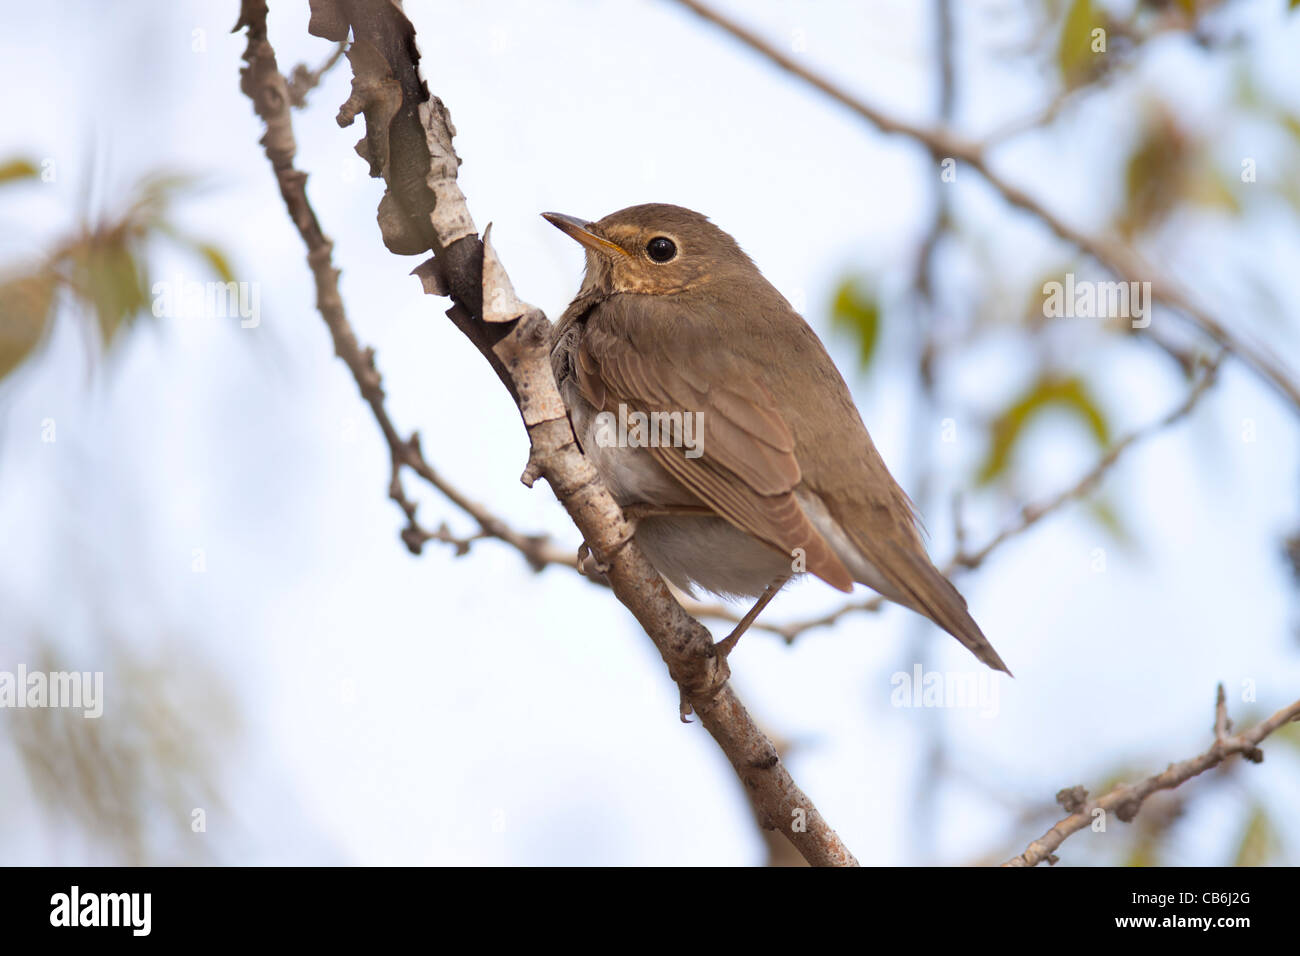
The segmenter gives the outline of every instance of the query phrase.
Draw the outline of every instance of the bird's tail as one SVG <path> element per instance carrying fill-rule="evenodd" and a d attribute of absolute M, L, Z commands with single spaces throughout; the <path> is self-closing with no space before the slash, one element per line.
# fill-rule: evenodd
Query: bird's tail
<path fill-rule="evenodd" d="M 924 554 L 900 545 L 893 548 L 895 559 L 890 566 L 896 573 L 889 576 L 900 594 L 888 596 L 924 615 L 957 639 L 988 667 L 1012 674 L 969 613 L 965 599 Z"/>

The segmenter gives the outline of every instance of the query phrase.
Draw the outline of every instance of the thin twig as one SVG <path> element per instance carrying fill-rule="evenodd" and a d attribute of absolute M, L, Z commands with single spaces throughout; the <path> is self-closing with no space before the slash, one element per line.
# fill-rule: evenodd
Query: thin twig
<path fill-rule="evenodd" d="M 1042 203 L 989 167 L 982 146 L 949 130 L 910 123 L 875 108 L 762 39 L 758 35 L 697 0 L 673 0 L 716 25 L 758 53 L 868 121 L 882 132 L 904 136 L 926 147 L 936 160 L 951 158 L 965 163 L 977 172 L 1009 203 L 1036 217 L 1059 237 L 1092 257 L 1120 279 L 1130 282 L 1150 281 L 1152 296 L 1188 319 L 1195 326 L 1243 362 L 1287 400 L 1294 412 L 1300 413 L 1300 388 L 1291 372 L 1267 350 L 1240 337 L 1165 277 L 1156 276 L 1154 269 L 1134 249 L 1119 241 L 1088 235 L 1046 208 Z"/>
<path fill-rule="evenodd" d="M 325 75 L 340 61 L 347 48 L 346 42 L 340 42 L 330 57 L 315 70 L 310 69 L 304 64 L 297 64 L 291 72 L 288 82 L 288 94 L 291 104 L 297 108 L 305 107 L 307 94 L 317 86 Z"/>
<path fill-rule="evenodd" d="M 1074 484 L 1039 503 L 1023 506 L 1017 520 L 1005 528 L 975 552 L 961 551 L 951 561 L 949 567 L 976 568 L 1001 544 L 1031 527 L 1072 500 L 1081 499 L 1094 489 L 1125 452 L 1143 440 L 1172 426 L 1190 414 L 1215 380 L 1224 355 L 1222 351 L 1201 373 L 1181 403 L 1159 419 L 1129 433 L 1117 442 Z"/>
<path fill-rule="evenodd" d="M 1119 785 L 1095 801 L 1087 800 L 1087 794 L 1081 787 L 1061 792 L 1069 795 L 1074 804 L 1071 814 L 1058 822 L 1041 837 L 1030 844 L 1022 854 L 1002 864 L 1007 867 L 1031 867 L 1043 862 L 1056 863 L 1055 852 L 1069 836 L 1092 825 L 1098 810 L 1107 813 L 1114 812 L 1121 821 L 1130 822 L 1136 817 L 1144 801 L 1155 792 L 1173 789 L 1207 770 L 1214 768 L 1236 753 L 1255 763 L 1263 762 L 1263 754 L 1258 744 L 1288 722 L 1300 720 L 1300 699 L 1241 734 L 1229 737 L 1223 689 L 1219 684 L 1216 702 L 1215 741 L 1209 749 L 1195 757 L 1171 765 L 1164 771 L 1133 785 Z"/>

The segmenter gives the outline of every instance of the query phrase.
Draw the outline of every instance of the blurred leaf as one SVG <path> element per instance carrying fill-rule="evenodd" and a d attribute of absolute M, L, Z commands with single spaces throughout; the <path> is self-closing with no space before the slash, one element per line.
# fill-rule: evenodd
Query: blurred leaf
<path fill-rule="evenodd" d="M 195 246 L 196 251 L 207 261 L 215 273 L 223 282 L 230 283 L 236 282 L 233 271 L 225 254 L 217 246 L 207 243 L 200 243 Z"/>
<path fill-rule="evenodd" d="M 1079 418 L 1087 427 L 1099 447 L 1106 448 L 1110 441 L 1110 432 L 1107 420 L 1084 382 L 1078 377 L 1063 378 L 1043 376 L 994 421 L 991 430 L 989 450 L 977 476 L 977 483 L 987 484 L 1005 474 L 1016 445 L 1034 419 L 1042 412 L 1053 409 L 1065 410 Z"/>
<path fill-rule="evenodd" d="M 1277 730 L 1270 736 L 1269 740 L 1280 741 L 1293 749 L 1300 751 L 1300 722 L 1290 722 Z"/>
<path fill-rule="evenodd" d="M 0 379 L 4 378 L 27 358 L 45 334 L 58 284 L 58 276 L 49 269 L 33 274 L 14 277 L 0 284 Z"/>
<path fill-rule="evenodd" d="M 1051 283 L 1061 283 L 1064 276 L 1080 269 L 1079 260 L 1069 260 L 1060 263 L 1055 267 L 1044 272 L 1039 276 L 1038 280 L 1030 285 L 1023 318 L 1030 323 L 1041 323 L 1045 321 L 1046 302 L 1044 289 Z"/>
<path fill-rule="evenodd" d="M 1132 845 L 1122 865 L 1128 867 L 1152 867 L 1158 865 L 1158 861 L 1156 852 L 1158 848 L 1156 841 L 1144 838 L 1137 838 L 1133 840 Z"/>
<path fill-rule="evenodd" d="M 38 177 L 39 173 L 37 166 L 30 161 L 22 158 L 16 158 L 0 162 L 0 184 L 8 182 Z"/>
<path fill-rule="evenodd" d="M 111 231 L 89 234 L 67 248 L 65 254 L 69 269 L 69 283 L 80 299 L 89 305 L 95 313 L 103 342 L 106 348 L 129 321 L 149 306 L 148 285 L 130 241 L 131 237 L 127 229 L 120 227 Z"/>
<path fill-rule="evenodd" d="M 1091 0 L 1072 0 L 1063 21 L 1058 52 L 1058 64 L 1063 81 L 1067 87 L 1075 86 L 1087 77 L 1096 64 L 1094 58 L 1098 56 L 1092 49 L 1092 30 L 1102 26 L 1101 20 Z"/>
<path fill-rule="evenodd" d="M 1264 807 L 1256 802 L 1253 806 L 1240 842 L 1233 865 L 1241 867 L 1262 866 L 1268 863 L 1278 847 L 1277 834 Z"/>
<path fill-rule="evenodd" d="M 1280 111 L 1278 115 L 1283 128 L 1295 139 L 1297 143 L 1300 143 L 1300 117 L 1293 113 L 1286 111 Z"/>
<path fill-rule="evenodd" d="M 879 337 L 881 316 L 879 303 L 875 296 L 862 290 L 858 281 L 851 277 L 842 281 L 835 294 L 832 306 L 832 327 L 849 333 L 857 342 L 859 367 L 864 370 L 869 366 L 874 356 Z"/>
<path fill-rule="evenodd" d="M 1187 143 L 1171 118 L 1163 113 L 1148 122 L 1134 151 L 1125 166 L 1125 209 L 1119 226 L 1124 233 L 1131 235 L 1157 224 L 1171 211 L 1181 195 L 1187 162 Z"/>
<path fill-rule="evenodd" d="M 120 220 L 122 226 L 138 238 L 153 232 L 171 233 L 173 227 L 168 218 L 171 207 L 178 194 L 184 192 L 196 192 L 200 182 L 199 178 L 191 174 L 171 172 L 154 172 L 142 178 L 135 188 L 135 195 Z"/>
<path fill-rule="evenodd" d="M 1130 546 L 1134 543 L 1133 539 L 1118 513 L 1110 502 L 1101 498 L 1088 501 L 1086 510 L 1090 517 L 1102 528 L 1109 533 L 1118 544 Z"/>
<path fill-rule="evenodd" d="M 224 282 L 235 282 L 229 259 L 217 245 L 180 236 L 168 217 L 170 206 L 180 192 L 193 190 L 199 181 L 193 175 L 161 172 L 141 178 L 125 211 L 117 217 L 83 225 L 80 232 L 57 243 L 50 254 L 46 275 L 13 277 L 0 286 L 0 378 L 29 356 L 47 326 L 56 291 L 66 288 L 95 319 L 103 346 L 110 346 L 131 320 L 142 314 L 149 314 L 152 303 L 147 265 L 150 243 L 161 237 L 170 237 L 195 251 Z M 17 158 L 0 165 L 0 181 L 39 174 L 34 164 Z"/>
<path fill-rule="evenodd" d="M 1189 200 L 1200 205 L 1218 208 L 1237 214 L 1241 212 L 1240 203 L 1230 181 L 1221 170 L 1205 164 L 1190 181 L 1187 196 Z"/>
<path fill-rule="evenodd" d="M 160 230 L 178 243 L 188 248 L 200 256 L 214 273 L 225 283 L 237 282 L 228 256 L 220 247 L 212 243 L 188 237 L 167 226 L 160 226 Z"/>
<path fill-rule="evenodd" d="M 1125 208 L 1119 223 L 1120 229 L 1129 236 L 1158 225 L 1182 203 L 1191 203 L 1239 214 L 1241 207 L 1233 180 L 1213 163 L 1203 145 L 1190 139 L 1169 114 L 1161 111 L 1148 121 L 1125 169 Z"/>

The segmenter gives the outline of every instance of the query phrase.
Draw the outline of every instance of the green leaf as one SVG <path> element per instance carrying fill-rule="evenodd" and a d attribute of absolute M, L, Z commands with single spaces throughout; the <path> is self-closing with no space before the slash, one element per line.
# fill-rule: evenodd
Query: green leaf
<path fill-rule="evenodd" d="M 8 182 L 38 177 L 39 173 L 37 166 L 29 160 L 21 158 L 14 158 L 0 163 L 0 184 Z"/>
<path fill-rule="evenodd" d="M 1016 445 L 1036 417 L 1047 410 L 1064 410 L 1078 418 L 1087 428 L 1099 448 L 1106 448 L 1110 442 L 1110 432 L 1107 420 L 1085 383 L 1077 377 L 1042 376 L 994 421 L 991 429 L 989 450 L 977 474 L 977 483 L 988 484 L 1006 473 Z"/>
<path fill-rule="evenodd" d="M 47 270 L 39 273 L 14 277 L 0 283 L 0 379 L 4 378 L 29 356 L 43 337 L 49 321 L 59 278 L 51 271 Z"/>
<path fill-rule="evenodd" d="M 859 368 L 865 370 L 873 359 L 879 339 L 881 315 L 880 304 L 875 296 L 863 290 L 859 281 L 851 277 L 842 281 L 835 294 L 831 308 L 832 327 L 850 334 L 857 342 Z"/>

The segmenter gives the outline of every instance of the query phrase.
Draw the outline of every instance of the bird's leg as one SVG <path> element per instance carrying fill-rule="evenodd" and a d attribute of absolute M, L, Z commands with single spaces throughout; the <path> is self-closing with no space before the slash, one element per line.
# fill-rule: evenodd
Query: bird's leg
<path fill-rule="evenodd" d="M 770 603 L 780 589 L 790 580 L 791 574 L 785 573 L 776 578 L 766 588 L 749 611 L 744 616 L 728 636 L 713 646 L 715 654 L 725 657 L 729 655 L 742 635 L 745 633 L 765 607 Z"/>
<path fill-rule="evenodd" d="M 639 522 L 649 517 L 680 516 L 710 516 L 716 514 L 707 506 L 679 505 L 664 506 L 646 503 L 636 503 L 623 507 L 624 519 L 632 526 L 632 535 L 634 535 Z M 579 572 L 588 577 L 602 577 L 609 569 L 609 564 L 604 560 L 604 556 L 598 556 L 584 539 L 578 550 L 576 565 Z"/>

